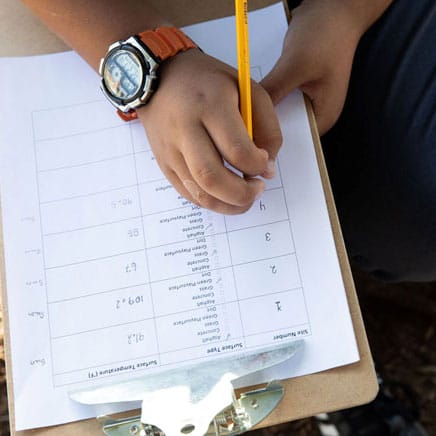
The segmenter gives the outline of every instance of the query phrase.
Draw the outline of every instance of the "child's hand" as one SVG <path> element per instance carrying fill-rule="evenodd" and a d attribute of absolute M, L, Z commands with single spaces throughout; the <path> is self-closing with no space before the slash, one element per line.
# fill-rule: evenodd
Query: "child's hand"
<path fill-rule="evenodd" d="M 174 57 L 161 66 L 161 78 L 158 89 L 149 102 L 138 110 L 138 114 L 146 130 L 154 154 L 164 174 L 182 195 L 194 203 L 221 213 L 232 214 L 245 212 L 265 189 L 265 183 L 253 176 L 273 177 L 274 172 L 274 160 L 280 147 L 282 139 L 279 125 L 270 96 L 259 84 L 252 82 L 254 142 L 250 140 L 239 111 L 239 97 L 236 70 L 194 48 Z M 243 173 L 245 177 L 240 177 L 225 167 L 223 159 Z"/>
<path fill-rule="evenodd" d="M 293 16 L 284 43 L 282 54 L 272 71 L 262 80 L 262 85 L 267 89 L 275 103 L 296 88 L 300 88 L 312 101 L 319 131 L 322 134 L 332 127 L 340 115 L 345 101 L 354 54 L 360 37 L 367 26 L 365 9 L 352 9 L 352 1 L 314 1 L 305 2 L 293 11 Z"/>

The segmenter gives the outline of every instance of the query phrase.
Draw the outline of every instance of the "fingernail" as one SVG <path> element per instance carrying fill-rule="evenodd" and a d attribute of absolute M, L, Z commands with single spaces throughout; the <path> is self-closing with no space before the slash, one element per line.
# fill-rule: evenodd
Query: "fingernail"
<path fill-rule="evenodd" d="M 263 174 L 262 173 L 262 177 L 270 179 L 271 178 L 275 177 L 275 160 L 273 159 L 269 159 L 267 163 L 267 167 Z"/>
<path fill-rule="evenodd" d="M 190 180 L 183 180 L 183 184 L 185 187 L 193 197 L 197 200 L 199 200 L 199 195 L 200 191 L 199 188 L 196 183 Z"/>

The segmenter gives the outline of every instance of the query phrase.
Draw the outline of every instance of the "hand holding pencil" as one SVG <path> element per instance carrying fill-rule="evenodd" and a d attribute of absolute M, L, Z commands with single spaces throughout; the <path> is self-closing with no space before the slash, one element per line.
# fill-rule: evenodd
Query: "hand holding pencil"
<path fill-rule="evenodd" d="M 274 160 L 281 143 L 281 132 L 271 99 L 265 89 L 259 84 L 250 80 L 250 63 L 248 45 L 247 6 L 241 8 L 246 33 L 242 34 L 240 41 L 245 44 L 244 62 L 239 69 L 240 80 L 236 69 L 198 50 L 191 50 L 178 55 L 162 66 L 160 87 L 150 103 L 140 110 L 139 116 L 146 130 L 154 155 L 166 177 L 183 197 L 200 206 L 225 214 L 244 213 L 265 190 L 265 181 L 258 177 L 270 178 L 274 176 Z M 242 173 L 244 178 L 225 166 L 226 161 Z M 241 91 L 237 88 L 241 82 Z"/>

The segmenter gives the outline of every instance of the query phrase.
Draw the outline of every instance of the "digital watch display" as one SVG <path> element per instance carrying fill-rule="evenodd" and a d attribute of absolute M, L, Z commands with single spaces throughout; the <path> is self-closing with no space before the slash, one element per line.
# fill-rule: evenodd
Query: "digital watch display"
<path fill-rule="evenodd" d="M 160 27 L 154 31 L 148 30 L 126 40 L 116 42 L 109 47 L 107 55 L 100 62 L 101 87 L 104 94 L 118 110 L 119 115 L 125 120 L 136 119 L 136 109 L 147 102 L 157 87 L 158 67 L 163 61 L 181 51 L 197 47 L 180 29 L 168 27 Z"/>
<path fill-rule="evenodd" d="M 105 86 L 113 96 L 123 101 L 131 101 L 135 99 L 140 91 L 144 76 L 143 67 L 139 57 L 132 51 L 121 48 L 110 53 L 106 59 L 103 69 L 103 78 Z"/>

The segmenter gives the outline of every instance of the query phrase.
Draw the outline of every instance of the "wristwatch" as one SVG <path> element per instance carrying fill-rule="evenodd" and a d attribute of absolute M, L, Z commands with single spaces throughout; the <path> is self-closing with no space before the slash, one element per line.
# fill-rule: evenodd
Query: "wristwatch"
<path fill-rule="evenodd" d="M 109 46 L 107 54 L 100 62 L 101 87 L 104 94 L 117 109 L 118 113 L 123 120 L 128 121 L 137 118 L 136 109 L 147 103 L 158 85 L 158 68 L 162 62 L 180 52 L 197 47 L 195 43 L 179 29 L 172 27 L 160 27 L 154 30 L 148 30 L 124 40 L 116 42 Z"/>

